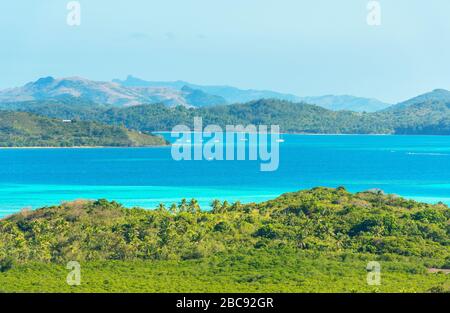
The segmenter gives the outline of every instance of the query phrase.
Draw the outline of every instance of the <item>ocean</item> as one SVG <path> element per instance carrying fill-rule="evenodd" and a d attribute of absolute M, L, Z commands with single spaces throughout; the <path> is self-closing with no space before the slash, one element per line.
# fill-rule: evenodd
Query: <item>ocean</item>
<path fill-rule="evenodd" d="M 215 199 L 233 201 L 239 200 L 243 203 L 259 202 L 274 198 L 283 193 L 319 186 L 335 187 L 342 186 L 353 192 L 376 188 L 408 198 L 431 203 L 442 202 L 450 205 L 450 136 L 379 136 L 357 135 L 302 135 L 284 134 L 280 143 L 279 166 L 276 171 L 262 172 L 260 168 L 261 161 L 213 161 L 209 160 L 191 161 L 173 161 L 170 147 L 144 148 L 116 148 L 0 149 L 0 217 L 11 214 L 25 208 L 34 209 L 77 199 L 105 199 L 118 201 L 128 207 L 138 206 L 151 209 L 162 203 L 169 205 L 184 198 L 196 198 L 203 209 L 208 209 L 211 201 Z"/>

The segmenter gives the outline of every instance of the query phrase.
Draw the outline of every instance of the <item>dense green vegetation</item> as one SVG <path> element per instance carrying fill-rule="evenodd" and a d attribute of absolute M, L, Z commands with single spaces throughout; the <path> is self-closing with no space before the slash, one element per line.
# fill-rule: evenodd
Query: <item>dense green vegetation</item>
<path fill-rule="evenodd" d="M 283 291 L 287 292 L 338 291 L 384 291 L 388 292 L 415 291 L 449 291 L 449 275 L 427 273 L 429 268 L 450 268 L 450 209 L 443 204 L 431 205 L 404 199 L 377 191 L 352 194 L 343 189 L 314 188 L 315 189 L 285 194 L 276 199 L 258 204 L 244 204 L 213 201 L 211 211 L 201 211 L 196 200 L 184 200 L 167 208 L 162 205 L 155 210 L 127 209 L 117 203 L 104 200 L 92 201 L 78 201 L 32 211 L 25 211 L 3 219 L 0 224 L 0 291 L 180 291 Z M 83 271 L 83 282 L 81 286 L 71 287 L 65 284 L 66 271 L 64 264 L 71 260 L 80 261 Z M 382 266 L 383 283 L 379 286 L 367 286 L 365 265 L 370 261 L 378 261 Z"/>
<path fill-rule="evenodd" d="M 367 274 L 366 267 L 368 262 L 374 259 L 374 255 L 351 255 L 347 253 L 338 253 L 331 255 L 301 251 L 294 252 L 285 250 L 279 251 L 252 250 L 244 253 L 219 254 L 211 257 L 178 261 L 174 260 L 166 260 L 90 261 L 81 263 L 81 284 L 77 286 L 70 286 L 65 282 L 69 271 L 63 264 L 45 263 L 33 263 L 18 265 L 7 271 L 0 274 L 0 292 L 179 292 L 183 293 L 196 292 L 375 292 L 439 292 L 448 291 L 450 287 L 450 276 L 443 274 L 428 274 L 420 261 L 414 262 L 407 260 L 380 260 L 382 267 L 382 282 L 380 286 L 369 286 L 366 281 Z"/>
<path fill-rule="evenodd" d="M 405 108 L 401 106 L 397 108 L 394 108 L 382 114 L 388 114 L 395 122 L 396 127 L 395 132 L 398 134 L 404 134 L 443 135 L 450 135 L 450 102 L 438 101 L 430 101 L 432 100 L 423 102 L 411 104 Z"/>
<path fill-rule="evenodd" d="M 250 124 L 280 125 L 283 132 L 313 133 L 360 134 L 421 134 L 450 135 L 450 103 L 445 101 L 427 101 L 399 107 L 377 113 L 362 113 L 347 111 L 331 111 L 317 106 L 301 103 L 295 103 L 279 100 L 260 100 L 243 104 L 225 105 L 192 109 L 181 107 L 170 108 L 162 104 L 143 105 L 124 108 L 108 107 L 84 103 L 76 105 L 62 101 L 34 102 L 15 104 L 16 109 L 27 111 L 52 117 L 97 121 L 113 125 L 123 125 L 131 129 L 146 131 L 171 130 L 175 125 L 182 124 L 192 126 L 194 115 L 203 117 L 204 124 L 217 124 L 223 127 L 228 124 L 234 125 L 241 124 L 245 125 Z"/>
<path fill-rule="evenodd" d="M 165 140 L 157 136 L 149 135 L 138 132 L 130 131 L 122 126 L 108 126 L 97 122 L 79 121 L 64 122 L 64 121 L 36 115 L 24 112 L 20 112 L 0 111 L 0 147 L 61 147 L 84 146 L 145 146 L 162 145 L 166 144 Z"/>

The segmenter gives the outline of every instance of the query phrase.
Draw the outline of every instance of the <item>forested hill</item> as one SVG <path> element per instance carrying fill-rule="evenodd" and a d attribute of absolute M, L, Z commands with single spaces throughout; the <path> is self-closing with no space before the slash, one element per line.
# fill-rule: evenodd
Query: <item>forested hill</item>
<path fill-rule="evenodd" d="M 98 121 L 113 125 L 124 125 L 129 128 L 144 131 L 150 131 L 171 130 L 175 125 L 182 124 L 192 126 L 194 116 L 202 116 L 204 124 L 217 124 L 221 126 L 241 124 L 275 124 L 280 125 L 283 132 L 326 133 L 387 133 L 392 132 L 392 127 L 377 119 L 374 115 L 345 111 L 335 112 L 313 105 L 302 103 L 295 103 L 279 100 L 259 100 L 243 104 L 226 105 L 193 109 L 178 107 L 170 108 L 163 104 L 156 104 L 136 106 L 124 108 L 107 108 L 103 106 L 87 105 L 73 105 L 69 102 L 59 101 L 33 102 L 26 102 L 9 106 L 19 110 L 40 114 L 56 118 L 63 118 Z"/>
<path fill-rule="evenodd" d="M 171 107 L 161 104 L 142 105 L 123 108 L 99 106 L 86 104 L 82 105 L 74 105 L 69 101 L 26 102 L 9 106 L 15 109 L 53 117 L 97 121 L 112 125 L 124 125 L 129 128 L 148 132 L 164 130 L 169 131 L 176 125 L 183 124 L 191 126 L 196 115 L 203 118 L 204 125 L 211 124 L 217 124 L 221 126 L 241 124 L 245 125 L 250 124 L 280 125 L 282 132 L 341 134 L 423 134 L 450 135 L 450 101 L 431 100 L 400 107 L 396 109 L 373 113 L 364 113 L 348 111 L 331 111 L 318 106 L 302 103 L 296 103 L 280 100 L 257 100 L 249 103 L 198 108 Z"/>
<path fill-rule="evenodd" d="M 104 200 L 90 201 L 81 200 L 32 211 L 23 211 L 0 221 L 0 291 L 21 292 L 269 292 L 442 292 L 450 291 L 450 275 L 432 274 L 450 268 L 449 209 L 444 204 L 430 205 L 400 198 L 375 191 L 352 194 L 343 189 L 316 188 L 311 190 L 285 194 L 276 199 L 258 204 L 244 204 L 213 201 L 212 211 L 200 210 L 197 200 L 183 200 L 167 208 L 161 204 L 156 210 L 128 209 L 117 203 Z M 81 267 L 81 286 L 69 286 L 66 282 L 68 261 L 78 261 Z M 366 268 L 375 260 L 382 268 L 381 285 L 368 285 Z"/>
<path fill-rule="evenodd" d="M 274 249 L 280 247 L 321 252 L 346 251 L 350 253 L 363 253 L 432 258 L 435 266 L 450 266 L 450 242 L 449 233 L 450 209 L 443 204 L 431 205 L 404 199 L 377 191 L 352 194 L 343 189 L 314 188 L 316 189 L 285 194 L 276 199 L 258 204 L 247 204 L 213 201 L 211 211 L 200 210 L 197 200 L 183 201 L 168 208 L 161 204 L 156 210 L 126 209 L 120 204 L 104 200 L 92 201 L 78 201 L 32 211 L 24 211 L 0 221 L 0 259 L 8 258 L 20 263 L 30 261 L 59 262 L 71 260 L 164 259 L 184 260 L 208 257 L 220 252 L 230 252 L 248 249 Z"/>
<path fill-rule="evenodd" d="M 0 147 L 57 147 L 90 146 L 144 146 L 163 145 L 167 144 L 164 139 L 159 137 L 128 130 L 123 127 L 105 125 L 97 122 L 81 121 L 73 121 L 49 118 L 24 112 L 18 112 L 0 111 Z"/>
<path fill-rule="evenodd" d="M 383 116 L 387 116 L 394 122 L 395 128 L 395 133 L 400 134 L 440 135 L 450 135 L 450 101 L 428 100 L 424 102 L 413 103 L 405 107 L 400 106 L 389 111 L 380 113 Z"/>
<path fill-rule="evenodd" d="M 277 100 L 258 100 L 250 103 L 219 106 L 198 109 L 174 108 L 168 108 L 161 105 L 148 105 L 119 109 L 113 108 L 94 115 L 90 118 L 98 118 L 103 122 L 110 124 L 123 124 L 130 128 L 148 131 L 159 130 L 171 130 L 174 125 L 181 124 L 192 125 L 194 115 L 203 117 L 204 124 L 217 124 L 221 126 L 241 124 L 245 125 L 249 124 L 280 125 L 282 132 L 340 134 L 421 134 L 450 135 L 450 102 L 438 101 L 431 101 L 413 105 L 400 110 L 371 113 L 364 113 L 348 111 L 331 111 L 314 105 Z"/>

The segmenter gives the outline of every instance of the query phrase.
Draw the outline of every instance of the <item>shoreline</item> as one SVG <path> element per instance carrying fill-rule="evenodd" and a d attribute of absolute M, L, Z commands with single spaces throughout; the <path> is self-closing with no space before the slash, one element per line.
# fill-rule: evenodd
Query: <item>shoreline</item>
<path fill-rule="evenodd" d="M 95 149 L 134 148 L 154 148 L 171 147 L 172 145 L 171 143 L 163 145 L 141 146 L 14 146 L 12 147 L 0 146 L 0 150 L 17 149 Z M 405 137 L 411 136 L 422 137 L 449 137 L 450 135 L 434 135 L 416 134 L 412 135 L 404 134 L 348 134 L 316 133 L 302 133 L 284 132 L 280 132 L 279 135 L 288 135 L 311 136 L 374 136 L 389 136 L 396 137 L 394 136 Z M 172 131 L 155 131 L 154 134 L 170 134 Z M 235 132 L 238 133 L 247 133 L 245 132 Z M 197 133 L 192 131 L 191 133 Z"/>
<path fill-rule="evenodd" d="M 383 133 L 374 133 L 372 134 L 356 133 L 311 133 L 291 132 L 280 132 L 279 135 L 292 135 L 315 136 L 398 136 L 405 137 L 409 136 L 426 137 L 446 137 L 450 136 L 450 135 L 428 134 L 405 134 Z M 170 134 L 172 131 L 153 131 L 150 133 L 159 134 Z M 184 133 L 199 133 L 194 131 Z M 248 133 L 246 132 L 234 132 L 237 133 Z M 178 133 L 183 133 L 182 131 Z"/>
<path fill-rule="evenodd" d="M 17 149 L 104 149 L 125 148 L 154 148 L 169 147 L 172 145 L 168 144 L 170 145 L 165 145 L 143 146 L 69 146 L 65 147 L 55 146 L 28 146 L 20 147 L 22 146 L 8 147 L 1 147 L 0 145 L 0 150 Z"/>
<path fill-rule="evenodd" d="M 0 221 L 8 217 L 19 213 L 23 210 L 29 210 L 33 211 L 48 207 L 59 206 L 65 203 L 70 203 L 80 201 L 96 201 L 104 198 L 98 197 L 93 197 L 93 198 L 74 196 L 73 198 L 63 199 L 59 199 L 54 201 L 50 201 L 45 204 L 41 204 L 37 205 L 28 203 L 29 204 L 20 205 L 20 208 L 16 208 L 0 210 Z M 260 204 L 276 199 L 282 196 L 300 192 L 309 191 L 319 188 L 330 190 L 334 190 L 340 187 L 326 186 L 321 186 L 319 185 L 315 187 L 286 190 L 272 193 L 272 194 L 253 196 L 252 200 L 246 201 L 242 199 L 238 201 L 245 205 L 253 203 Z M 433 197 L 413 196 L 412 195 L 398 194 L 381 190 L 384 197 L 385 196 L 394 196 L 406 200 L 410 200 L 421 204 L 436 205 L 443 204 L 450 208 L 450 203 L 442 199 L 437 199 Z M 116 199 L 108 197 L 103 197 L 108 201 L 114 201 L 119 203 L 126 209 L 140 208 L 146 210 L 156 210 L 158 205 L 156 199 L 154 205 L 138 204 L 129 204 L 125 199 Z M 348 190 L 344 185 L 345 190 L 352 195 L 367 192 L 373 192 L 374 189 Z M 159 203 L 163 203 L 167 206 L 173 203 L 178 203 L 182 200 L 182 196 L 176 200 L 172 199 L 167 201 L 159 201 Z M 202 204 L 200 200 L 200 207 L 202 211 L 210 211 L 210 204 Z M 231 197 L 219 197 L 220 200 L 230 200 Z M 267 198 L 256 200 L 254 197 Z M 212 202 L 213 198 L 210 199 Z"/>
<path fill-rule="evenodd" d="M 366 134 L 362 133 L 360 134 L 354 133 L 356 134 L 348 133 L 350 134 L 342 133 L 311 133 L 291 132 L 279 132 L 279 134 L 285 134 L 315 136 L 347 136 L 422 136 L 420 135 L 408 135 L 386 134 L 381 133 L 377 134 L 378 133 L 371 134 Z M 150 133 L 155 134 L 169 134 L 173 131 L 153 131 Z M 202 133 L 204 132 L 190 131 L 188 132 L 175 132 L 178 133 Z M 241 131 L 236 131 L 233 133 L 247 133 L 249 132 Z M 439 136 L 437 135 L 422 135 L 425 136 Z M 223 131 L 224 134 L 227 131 Z"/>

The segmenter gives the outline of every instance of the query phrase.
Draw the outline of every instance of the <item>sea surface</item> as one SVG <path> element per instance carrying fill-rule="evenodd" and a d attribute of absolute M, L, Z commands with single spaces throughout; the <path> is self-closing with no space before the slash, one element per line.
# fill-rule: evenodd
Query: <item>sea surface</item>
<path fill-rule="evenodd" d="M 37 208 L 77 199 L 95 199 L 104 198 L 118 201 L 129 207 L 138 206 L 151 209 L 160 203 L 170 204 L 184 198 L 196 198 L 205 210 L 213 199 L 233 201 L 239 200 L 244 203 L 268 200 L 286 192 L 319 186 L 337 187 L 344 186 L 351 191 L 361 191 L 376 188 L 409 198 L 431 203 L 442 202 L 450 204 L 450 136 L 389 136 L 341 135 L 282 135 L 283 142 L 279 142 L 280 149 L 278 170 L 271 172 L 261 172 L 260 167 L 261 161 L 213 161 L 209 160 L 191 161 L 173 161 L 170 147 L 148 148 L 36 149 L 0 149 L 0 217 L 16 212 L 23 208 Z"/>

